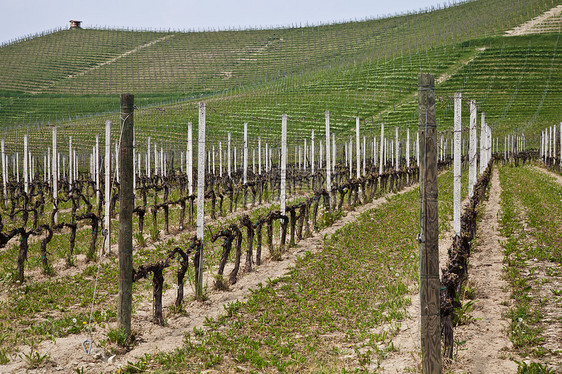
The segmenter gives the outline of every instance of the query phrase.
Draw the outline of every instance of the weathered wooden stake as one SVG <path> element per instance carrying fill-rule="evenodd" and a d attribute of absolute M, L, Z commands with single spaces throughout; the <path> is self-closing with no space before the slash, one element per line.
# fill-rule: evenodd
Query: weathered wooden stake
<path fill-rule="evenodd" d="M 440 330 L 440 293 L 438 236 L 438 211 L 437 200 L 438 196 L 437 173 L 437 139 L 435 105 L 434 78 L 431 74 L 420 74 L 418 80 L 418 101 L 419 129 L 421 144 L 420 160 L 421 164 L 420 173 L 420 251 L 420 292 L 421 314 L 421 340 L 423 373 L 427 374 L 442 373 Z"/>
<path fill-rule="evenodd" d="M 118 314 L 119 328 L 127 337 L 131 334 L 132 293 L 133 274 L 132 241 L 132 214 L 134 202 L 132 187 L 132 176 L 133 172 L 132 153 L 133 127 L 134 95 L 130 94 L 121 94 L 121 130 L 122 128 L 120 151 L 120 168 L 122 173 L 121 178 L 119 202 L 119 237 L 118 241 L 119 253 L 119 281 L 118 304 Z"/>

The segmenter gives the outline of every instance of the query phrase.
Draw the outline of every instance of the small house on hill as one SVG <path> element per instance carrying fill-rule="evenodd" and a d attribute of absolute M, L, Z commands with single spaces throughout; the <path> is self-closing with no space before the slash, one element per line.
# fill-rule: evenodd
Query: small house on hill
<path fill-rule="evenodd" d="M 70 29 L 81 29 L 81 25 L 82 21 L 72 20 L 70 20 Z"/>

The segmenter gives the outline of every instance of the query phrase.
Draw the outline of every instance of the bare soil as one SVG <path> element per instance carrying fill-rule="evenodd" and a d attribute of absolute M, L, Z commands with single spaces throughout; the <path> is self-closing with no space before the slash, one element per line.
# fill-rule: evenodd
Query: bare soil
<path fill-rule="evenodd" d="M 512 349 L 512 345 L 508 337 L 508 321 L 501 316 L 509 310 L 509 294 L 505 291 L 507 284 L 502 276 L 504 255 L 499 241 L 503 239 L 500 235 L 499 230 L 498 216 L 500 209 L 500 200 L 501 188 L 499 180 L 498 171 L 494 170 L 492 176 L 489 198 L 482 213 L 482 220 L 478 223 L 477 238 L 477 244 L 470 257 L 469 278 L 470 287 L 474 290 L 474 309 L 470 315 L 472 319 L 468 324 L 454 328 L 454 339 L 458 344 L 462 343 L 456 350 L 455 361 L 451 368 L 454 372 L 487 373 L 513 373 L 517 371 L 517 364 L 509 358 L 509 354 Z"/>
<path fill-rule="evenodd" d="M 522 25 L 518 26 L 513 29 L 506 32 L 506 35 L 511 36 L 515 36 L 524 35 L 541 32 L 541 25 L 547 20 L 551 18 L 558 18 L 558 22 L 560 25 L 560 19 L 562 12 L 562 5 L 558 5 L 535 18 L 526 22 Z"/>
<path fill-rule="evenodd" d="M 284 253 L 281 261 L 270 261 L 266 246 L 263 255 L 265 261 L 251 273 L 240 274 L 238 282 L 227 291 L 213 291 L 209 283 L 208 301 L 202 302 L 192 301 L 193 291 L 188 285 L 185 290 L 184 313 L 173 313 L 170 309 L 175 300 L 176 292 L 173 287 L 163 293 L 164 316 L 168 326 L 161 327 L 152 322 L 152 306 L 151 299 L 146 299 L 136 305 L 133 317 L 133 329 L 138 337 L 138 343 L 129 351 L 115 356 L 99 347 L 99 342 L 107 338 L 108 327 L 91 333 L 94 344 L 91 355 L 87 355 L 81 346 L 87 335 L 74 335 L 52 341 L 44 341 L 34 348 L 42 354 L 46 353 L 50 355 L 49 363 L 39 369 L 27 370 L 30 373 L 72 372 L 76 369 L 84 368 L 85 372 L 100 373 L 114 373 L 121 366 L 140 359 L 146 354 L 154 354 L 160 352 L 169 352 L 181 346 L 186 332 L 192 332 L 194 328 L 205 328 L 205 319 L 215 318 L 223 314 L 225 305 L 237 301 L 243 302 L 250 294 L 250 290 L 258 287 L 269 279 L 275 279 L 285 275 L 290 267 L 294 266 L 298 257 L 308 251 L 313 253 L 322 250 L 324 238 L 329 236 L 345 225 L 356 220 L 359 215 L 386 202 L 389 194 L 370 203 L 358 207 L 327 228 L 298 243 L 297 247 Z M 14 359 L 2 368 L 2 373 L 18 373 L 26 370 L 27 366 L 22 359 Z M 27 353 L 32 348 L 24 345 L 20 351 Z M 399 192 L 401 194 L 413 189 L 417 186 L 411 186 Z M 212 280 L 212 274 L 206 274 L 206 280 Z M 231 269 L 226 266 L 225 275 Z"/>

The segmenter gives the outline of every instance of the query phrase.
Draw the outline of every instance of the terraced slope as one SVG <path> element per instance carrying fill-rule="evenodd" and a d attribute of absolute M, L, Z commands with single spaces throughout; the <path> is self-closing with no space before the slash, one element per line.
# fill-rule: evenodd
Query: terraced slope
<path fill-rule="evenodd" d="M 514 2 L 506 0 L 476 0 L 445 8 L 387 18 L 320 26 L 277 29 L 208 32 L 142 32 L 111 30 L 66 30 L 0 47 L 0 125 L 59 122 L 74 118 L 117 110 L 111 96 L 126 91 L 135 92 L 139 106 L 143 105 L 197 98 L 212 95 L 229 95 L 269 88 L 272 81 L 286 89 L 303 92 L 309 84 L 301 85 L 308 77 L 322 75 L 325 81 L 346 70 L 353 76 L 359 68 L 365 73 L 375 66 L 387 66 L 392 61 L 392 71 L 386 70 L 383 74 L 403 74 L 404 80 L 422 68 L 433 67 L 430 56 L 440 49 L 448 51 L 466 41 L 488 35 L 498 35 L 543 13 L 556 5 L 557 0 L 533 0 Z M 352 88 L 347 97 L 364 95 L 359 88 Z M 429 57 L 426 65 L 416 62 L 424 53 Z M 378 82 L 376 93 L 369 93 L 372 98 L 384 91 Z M 326 91 L 319 100 L 335 101 Z M 368 82 L 380 80 L 381 75 L 364 78 Z M 400 86 L 392 95 L 408 90 Z M 353 111 L 356 105 L 351 101 L 347 106 Z"/>

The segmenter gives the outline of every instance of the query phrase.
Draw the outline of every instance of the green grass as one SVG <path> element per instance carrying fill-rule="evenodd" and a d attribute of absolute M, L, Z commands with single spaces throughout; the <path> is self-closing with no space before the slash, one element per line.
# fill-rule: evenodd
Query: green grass
<path fill-rule="evenodd" d="M 151 357 L 149 369 L 156 372 L 195 372 L 208 369 L 227 371 L 240 367 L 250 371 L 342 372 L 342 370 L 373 370 L 379 361 L 396 349 L 392 340 L 406 314 L 406 309 L 410 302 L 409 295 L 418 283 L 418 245 L 412 233 L 419 229 L 418 190 L 392 197 L 380 207 L 360 215 L 357 221 L 346 225 L 325 242 L 323 250 L 315 254 L 308 253 L 300 259 L 288 275 L 280 279 L 269 281 L 253 291 L 247 302 L 236 302 L 225 308 L 225 314 L 217 319 L 209 319 L 204 330 L 197 329 L 186 334 L 184 346 L 173 352 Z M 440 178 L 440 203 L 440 216 L 448 218 L 452 206 L 448 203 L 452 197 L 450 172 Z"/>
<path fill-rule="evenodd" d="M 348 131 L 355 115 L 377 126 L 382 120 L 390 125 L 415 124 L 417 119 L 415 109 L 416 75 L 423 71 L 439 75 L 446 72 L 452 75 L 451 83 L 445 83 L 443 95 L 459 89 L 481 102 L 493 121 L 498 120 L 503 126 L 513 130 L 513 118 L 519 124 L 554 119 L 559 85 L 558 55 L 551 37 L 547 44 L 540 35 L 531 37 L 528 43 L 517 42 L 518 38 L 493 38 L 482 43 L 482 37 L 496 36 L 555 5 L 553 0 L 535 0 L 515 3 L 505 0 L 464 2 L 448 8 L 381 19 L 319 26 L 258 30 L 157 33 L 110 30 L 79 30 L 61 31 L 0 47 L 0 126 L 35 132 L 37 124 L 56 123 L 66 124 L 76 133 L 103 123 L 104 115 L 84 122 L 76 119 L 119 110 L 116 94 L 129 91 L 137 95 L 138 106 L 146 107 L 158 105 L 160 109 L 148 110 L 138 133 L 142 140 L 151 133 L 172 147 L 188 121 L 194 121 L 197 113 L 190 109 L 193 100 L 210 100 L 214 110 L 209 113 L 209 125 L 227 129 L 249 120 L 255 129 L 267 130 L 279 121 L 279 115 L 284 112 L 299 120 L 294 131 L 321 126 L 323 112 L 329 108 L 337 122 L 335 130 Z M 440 122 L 443 127 L 452 115 L 451 104 L 443 107 L 447 113 Z M 523 54 L 509 49 L 514 42 L 523 49 Z M 178 100 L 192 102 L 182 105 L 159 105 L 163 103 L 173 104 Z M 480 53 L 475 49 L 489 44 L 490 49 Z M 526 56 L 532 56 L 525 65 L 519 62 Z M 89 138 L 90 132 L 86 132 L 78 137 Z M 529 90 L 532 100 L 523 94 Z M 473 60 L 465 67 L 463 61 Z"/>
<path fill-rule="evenodd" d="M 559 325 L 560 321 L 556 314 L 560 312 L 560 297 L 556 295 L 556 285 L 562 277 L 562 237 L 560 233 L 562 186 L 547 175 L 530 166 L 520 167 L 507 166 L 500 169 L 500 179 L 503 190 L 501 196 L 502 205 L 501 234 L 507 238 L 502 244 L 505 252 L 506 274 L 514 304 L 507 315 L 510 321 L 510 338 L 518 352 L 524 357 L 530 357 L 543 363 L 554 363 L 560 360 L 560 350 L 552 349 L 545 328 Z"/>

